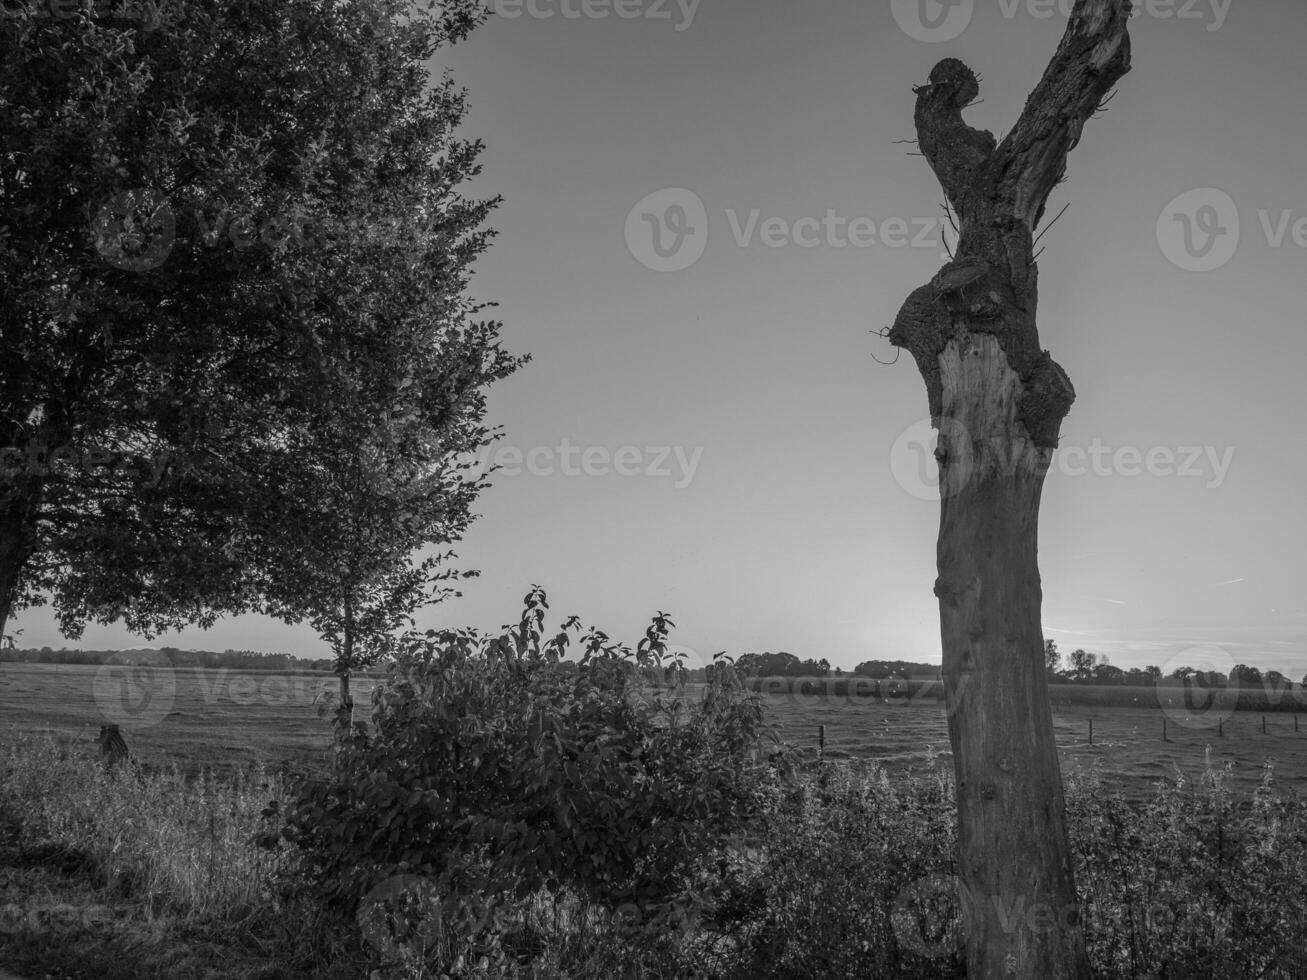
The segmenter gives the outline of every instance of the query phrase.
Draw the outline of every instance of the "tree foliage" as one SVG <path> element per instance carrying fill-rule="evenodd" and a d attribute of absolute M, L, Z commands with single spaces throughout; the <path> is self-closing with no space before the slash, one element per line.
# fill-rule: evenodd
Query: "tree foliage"
<path fill-rule="evenodd" d="M 494 202 L 465 200 L 457 186 L 475 171 L 479 144 L 453 137 L 465 98 L 448 77 L 428 91 L 427 58 L 477 25 L 485 9 L 469 0 L 419 7 L 393 0 L 290 0 L 276 4 L 181 0 L 166 7 L 167 24 L 83 7 L 56 18 L 35 7 L 15 6 L 0 25 L 0 307 L 0 578 L 0 628 L 12 610 L 52 598 L 64 632 L 76 637 L 86 622 L 119 620 L 143 635 L 260 607 L 290 618 L 328 607 L 320 581 L 290 577 L 290 564 L 342 534 L 334 518 L 342 484 L 363 474 L 337 470 L 342 458 L 379 452 L 395 482 L 374 498 L 396 503 L 344 544 L 368 554 L 351 569 L 356 590 L 400 576 L 396 534 L 415 544 L 447 539 L 465 523 L 469 481 L 433 461 L 482 445 L 480 390 L 517 366 L 496 347 L 497 324 L 472 322 L 480 308 L 463 298 L 471 262 L 488 242 L 482 223 Z M 445 510 L 438 519 L 426 504 L 440 495 Z"/>
<path fill-rule="evenodd" d="M 593 629 L 583 633 L 580 663 L 563 659 L 578 623 L 574 616 L 548 641 L 542 640 L 547 598 L 537 586 L 527 597 L 521 623 L 493 639 L 470 630 L 412 633 L 395 642 L 395 662 L 373 695 L 372 730 L 355 733 L 331 778 L 310 785 L 288 809 L 282 834 L 300 854 L 299 870 L 328 905 L 352 915 L 360 898 L 391 875 L 416 875 L 433 882 L 441 896 L 522 897 L 540 888 L 566 888 L 609 907 L 635 902 L 646 917 L 667 927 L 670 915 L 689 915 L 709 900 L 699 873 L 707 856 L 746 826 L 754 809 L 754 773 L 767 732 L 759 699 L 745 695 L 733 669 L 719 662 L 697 700 L 675 683 L 682 666 L 665 644 L 672 621 L 660 612 L 634 652 Z M 647 678 L 670 666 L 673 687 L 648 686 Z"/>

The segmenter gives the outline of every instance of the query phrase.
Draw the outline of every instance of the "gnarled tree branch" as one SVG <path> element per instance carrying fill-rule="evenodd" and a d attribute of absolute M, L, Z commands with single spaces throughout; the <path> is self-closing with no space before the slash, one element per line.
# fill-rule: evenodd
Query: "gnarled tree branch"
<path fill-rule="evenodd" d="M 967 65 L 952 57 L 936 64 L 928 84 L 915 89 L 918 141 L 958 217 L 960 234 L 956 256 L 928 285 L 914 292 L 901 309 L 887 339 L 912 353 L 926 383 L 932 418 L 938 425 L 942 402 L 938 359 L 950 340 L 965 332 L 994 334 L 1024 388 L 1019 414 L 1037 445 L 1055 446 L 1060 425 L 1075 396 L 1066 374 L 1040 346 L 1036 324 L 1037 276 L 1032 237 L 1053 188 L 1063 177 L 1069 152 L 1078 142 L 1083 126 L 1130 67 L 1129 0 L 1078 0 L 1062 42 L 1011 133 L 998 145 L 991 133 L 970 127 L 961 114 L 980 92 L 977 76 Z"/>

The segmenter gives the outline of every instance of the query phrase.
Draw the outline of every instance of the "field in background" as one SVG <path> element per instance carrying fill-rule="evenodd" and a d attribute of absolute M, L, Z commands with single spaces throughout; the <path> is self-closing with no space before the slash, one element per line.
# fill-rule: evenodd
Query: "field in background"
<path fill-rule="evenodd" d="M 1186 716 L 1181 710 L 1169 715 L 1156 708 L 1112 707 L 1061 704 L 1054 700 L 1054 729 L 1064 772 L 1100 766 L 1107 784 L 1137 798 L 1149 794 L 1157 779 L 1175 780 L 1178 772 L 1195 781 L 1205 768 L 1209 746 L 1213 766 L 1233 762 L 1233 785 L 1247 791 L 1261 779 L 1265 761 L 1273 761 L 1276 784 L 1283 790 L 1307 795 L 1307 717 L 1300 722 L 1301 733 L 1294 730 L 1294 714 L 1266 714 L 1266 734 L 1262 734 L 1262 714 L 1240 710 L 1224 718 L 1220 737 L 1213 718 Z M 766 706 L 784 738 L 811 759 L 817 755 L 819 725 L 824 727 L 827 758 L 873 758 L 892 770 L 921 769 L 936 755 L 940 764 L 951 764 L 946 715 L 941 703 L 932 698 L 885 703 L 881 700 L 764 694 Z M 1089 744 L 1089 723 L 1093 721 L 1093 744 Z M 1164 717 L 1168 741 L 1161 741 Z"/>
<path fill-rule="evenodd" d="M 225 771 L 257 761 L 282 771 L 301 772 L 322 767 L 328 759 L 328 728 L 314 700 L 338 688 L 334 676 L 311 672 L 229 671 L 182 667 L 155 674 L 130 674 L 161 669 L 6 663 L 0 665 L 0 739 L 20 731 L 48 730 L 94 742 L 102 723 L 119 722 L 134 756 L 149 765 L 177 764 L 188 773 L 206 767 Z M 1233 762 L 1235 784 L 1246 790 L 1260 780 L 1264 762 L 1274 760 L 1276 782 L 1284 790 L 1307 793 L 1307 717 L 1299 734 L 1294 731 L 1295 714 L 1267 713 L 1265 735 L 1260 712 L 1238 711 L 1226 717 L 1220 738 L 1212 717 L 1185 716 L 1183 709 L 1067 705 L 1054 687 L 1054 725 L 1065 771 L 1099 765 L 1109 781 L 1135 796 L 1145 795 L 1158 778 L 1174 779 L 1178 771 L 1193 780 L 1203 771 L 1209 745 L 1213 764 Z M 873 758 L 895 771 L 951 761 L 944 708 L 934 697 L 880 698 L 764 693 L 769 716 L 785 739 L 810 758 L 816 757 L 819 726 L 825 725 L 827 758 Z M 363 719 L 375 680 L 355 679 L 356 716 Z M 1094 724 L 1094 745 L 1089 744 L 1089 721 Z M 1161 741 L 1164 717 L 1169 741 Z"/>

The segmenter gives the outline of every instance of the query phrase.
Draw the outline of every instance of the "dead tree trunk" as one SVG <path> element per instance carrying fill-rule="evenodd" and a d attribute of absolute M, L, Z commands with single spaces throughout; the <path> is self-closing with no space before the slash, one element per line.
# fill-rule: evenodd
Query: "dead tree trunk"
<path fill-rule="evenodd" d="M 1016 126 L 1003 142 L 966 124 L 961 113 L 979 95 L 977 76 L 962 62 L 948 58 L 934 67 L 928 84 L 917 89 L 915 120 L 921 149 L 939 179 L 959 226 L 958 253 L 929 284 L 913 292 L 898 315 L 889 339 L 912 353 L 925 381 L 933 424 L 939 429 L 941 516 L 937 558 L 945 691 L 957 786 L 960 894 L 969 974 L 975 980 L 1003 977 L 1088 980 L 1089 973 L 1064 817 L 1064 799 L 1049 706 L 1040 615 L 1042 596 L 1037 560 L 1037 522 L 1042 482 L 1075 393 L 1069 379 L 1038 342 L 1034 232 L 1085 124 L 1130 65 L 1130 0 L 1077 0 L 1065 36 Z"/>

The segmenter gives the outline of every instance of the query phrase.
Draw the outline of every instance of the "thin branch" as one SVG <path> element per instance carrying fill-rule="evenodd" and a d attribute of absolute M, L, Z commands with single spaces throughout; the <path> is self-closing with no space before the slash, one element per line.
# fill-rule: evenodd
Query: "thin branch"
<path fill-rule="evenodd" d="M 1043 231 L 1036 237 L 1032 243 L 1032 247 L 1038 243 L 1066 212 L 1072 204 L 1069 201 L 1045 227 Z"/>

